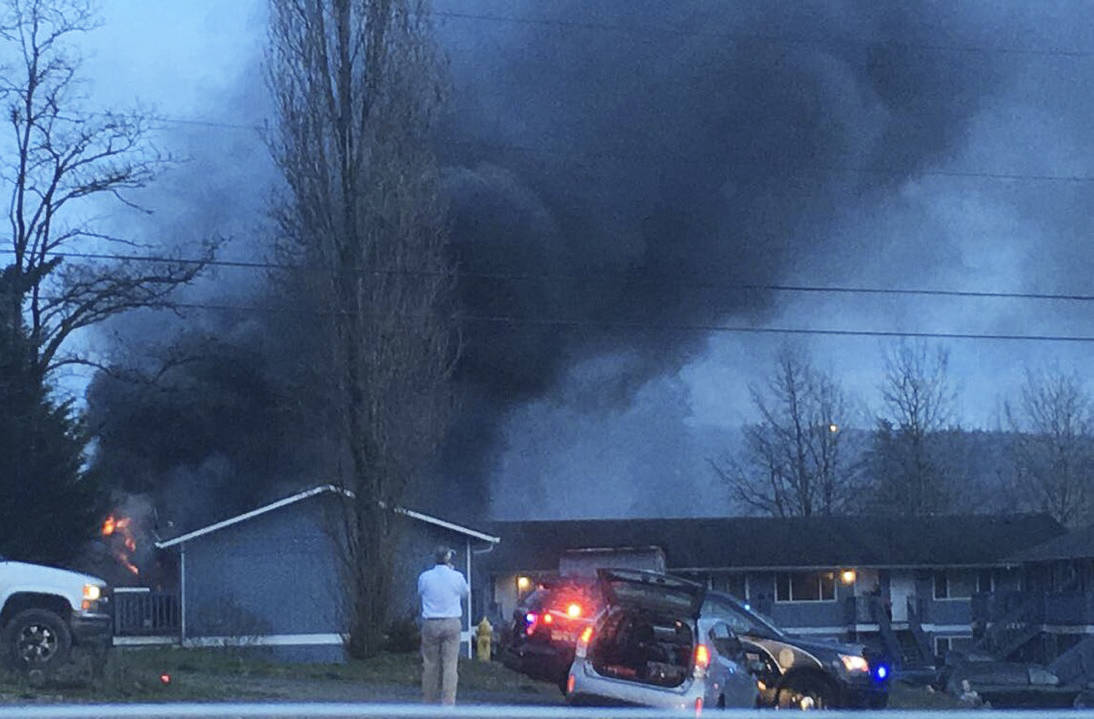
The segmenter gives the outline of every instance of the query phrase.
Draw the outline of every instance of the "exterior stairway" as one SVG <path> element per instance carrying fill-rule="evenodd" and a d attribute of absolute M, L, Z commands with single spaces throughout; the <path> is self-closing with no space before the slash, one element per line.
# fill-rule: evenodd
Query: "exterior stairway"
<path fill-rule="evenodd" d="M 918 621 L 910 621 L 909 626 L 914 625 L 915 629 L 895 630 L 892 625 L 888 612 L 884 608 L 880 597 L 870 597 L 871 618 L 879 625 L 879 630 L 886 653 L 891 657 L 897 669 L 904 672 L 933 666 L 934 658 Z M 916 628 L 922 637 L 916 637 Z"/>

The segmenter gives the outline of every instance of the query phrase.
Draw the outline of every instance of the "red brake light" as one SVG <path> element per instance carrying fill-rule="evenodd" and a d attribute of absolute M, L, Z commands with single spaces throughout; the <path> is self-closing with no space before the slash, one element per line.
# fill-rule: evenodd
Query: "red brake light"
<path fill-rule="evenodd" d="M 549 624 L 553 623 L 553 616 L 549 613 L 545 613 L 542 618 L 543 624 Z"/>
<path fill-rule="evenodd" d="M 582 608 L 580 604 L 576 602 L 572 602 L 567 606 L 566 613 L 568 617 L 573 618 L 579 618 L 582 614 Z"/>

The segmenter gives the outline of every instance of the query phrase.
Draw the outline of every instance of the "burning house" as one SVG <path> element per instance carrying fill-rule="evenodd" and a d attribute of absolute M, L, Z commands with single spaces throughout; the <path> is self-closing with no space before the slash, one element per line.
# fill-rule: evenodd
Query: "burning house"
<path fill-rule="evenodd" d="M 134 634 L 160 634 L 159 640 L 177 641 L 184 646 L 242 645 L 267 648 L 280 658 L 308 661 L 341 661 L 348 623 L 344 609 L 339 551 L 328 522 L 342 495 L 334 486 L 326 485 L 307 490 L 154 544 L 163 557 L 158 560 L 158 567 L 176 566 L 177 613 L 159 611 L 156 592 L 127 594 L 119 604 L 149 604 L 148 611 L 178 622 L 176 626 L 137 628 Z M 393 620 L 417 614 L 416 575 L 429 566 L 433 547 L 442 543 L 457 549 L 456 567 L 464 572 L 472 586 L 471 606 L 465 610 L 470 634 L 470 619 L 484 613 L 479 598 L 486 596 L 486 576 L 479 567 L 478 555 L 492 549 L 500 540 L 496 536 L 412 510 L 397 510 L 403 521 L 402 546 L 397 554 L 389 618 Z M 118 643 L 142 643 L 141 639 L 122 637 Z M 112 536 L 124 531 L 115 520 Z M 121 550 L 132 549 L 122 534 Z"/>

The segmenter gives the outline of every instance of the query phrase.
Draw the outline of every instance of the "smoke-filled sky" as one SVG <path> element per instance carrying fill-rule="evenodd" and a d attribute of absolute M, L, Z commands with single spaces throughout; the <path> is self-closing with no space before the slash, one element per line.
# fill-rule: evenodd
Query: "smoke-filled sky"
<path fill-rule="evenodd" d="M 523 516 L 532 498 L 551 515 L 710 514 L 727 502 L 706 465 L 725 431 L 752 417 L 747 387 L 763 378 L 781 336 L 700 329 L 733 326 L 989 334 L 1094 335 L 1089 303 L 734 290 L 734 285 L 793 285 L 1094 294 L 1091 281 L 1094 156 L 1094 19 L 1085 0 L 849 1 L 552 0 L 436 0 L 440 38 L 451 60 L 452 98 L 439 146 L 453 206 L 453 238 L 463 269 L 492 276 L 462 282 L 461 294 L 471 316 L 517 318 L 513 323 L 475 321 L 462 379 L 467 417 L 450 444 L 447 461 L 452 480 L 488 479 L 497 517 Z M 160 2 L 105 0 L 102 27 L 89 38 L 91 93 L 101 107 L 140 100 L 168 119 L 158 137 L 166 149 L 189 159 L 145 195 L 157 212 L 138 229 L 175 245 L 214 232 L 233 236 L 224 256 L 262 259 L 261 211 L 274 177 L 257 132 L 246 128 L 270 119 L 259 67 L 265 34 L 263 0 Z M 993 427 L 1000 399 L 1016 392 L 1023 368 L 1053 361 L 1089 373 L 1091 344 L 953 340 L 950 347 L 965 427 Z M 796 339 L 876 410 L 882 340 L 814 335 Z M 223 269 L 195 295 L 222 298 L 242 295 L 259 281 L 253 271 Z"/>

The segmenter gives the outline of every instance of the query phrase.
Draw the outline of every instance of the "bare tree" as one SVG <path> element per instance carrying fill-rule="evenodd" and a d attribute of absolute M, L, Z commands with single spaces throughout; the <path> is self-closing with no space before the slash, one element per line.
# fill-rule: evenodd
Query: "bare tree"
<path fill-rule="evenodd" d="M 803 516 L 840 513 L 846 506 L 853 476 L 842 451 L 842 422 L 846 422 L 851 412 L 849 399 L 834 378 L 817 370 L 803 350 L 784 346 L 776 356 L 776 369 L 764 387 L 751 387 L 752 402 L 762 419 L 744 429 L 745 448 L 741 459 L 726 462 L 708 461 L 717 475 L 729 485 L 735 497 L 749 507 L 774 516 Z"/>
<path fill-rule="evenodd" d="M 305 269 L 300 275 L 320 305 L 326 308 L 332 406 L 347 459 L 340 481 L 348 496 L 342 529 L 350 626 L 349 649 L 354 656 L 369 655 L 380 649 L 398 535 L 396 509 L 435 451 L 446 427 L 450 398 L 448 381 L 459 347 L 449 306 L 452 280 L 438 170 L 429 145 L 441 97 L 437 52 L 432 37 L 426 0 L 271 0 L 268 81 L 277 103 L 278 127 L 270 146 L 287 188 L 274 215 L 283 236 L 282 249 Z"/>
<path fill-rule="evenodd" d="M 1010 431 L 1014 490 L 1028 505 L 1049 513 L 1063 524 L 1073 526 L 1089 520 L 1094 492 L 1094 407 L 1078 374 L 1064 372 L 1057 366 L 1037 371 L 1027 369 L 1020 399 L 1016 405 L 1004 402 L 1004 411 Z"/>
<path fill-rule="evenodd" d="M 885 375 L 881 390 L 884 405 L 883 414 L 878 417 L 871 457 L 877 509 L 910 514 L 927 514 L 950 510 L 951 492 L 940 447 L 941 435 L 953 418 L 956 396 L 948 374 L 949 354 L 943 347 L 932 348 L 926 344 L 902 341 L 885 352 Z"/>
<path fill-rule="evenodd" d="M 168 296 L 176 287 L 195 279 L 213 250 L 207 246 L 202 259 L 196 262 L 162 261 L 153 263 L 107 259 L 72 262 L 65 254 L 110 254 L 101 248 L 122 246 L 132 253 L 138 244 L 110 233 L 93 217 L 103 209 L 102 201 L 115 201 L 140 210 L 125 194 L 146 185 L 165 162 L 148 144 L 148 122 L 142 115 L 88 112 L 78 77 L 79 61 L 69 44 L 72 38 L 96 26 L 90 3 L 85 0 L 2 0 L 0 22 L 3 56 L 14 63 L 0 71 L 0 94 L 11 133 L 10 142 L 0 145 L 0 181 L 7 192 L 12 285 L 10 318 L 27 322 L 27 335 L 33 349 L 32 370 L 41 379 L 62 364 L 91 363 L 89 359 L 62 350 L 71 333 L 132 308 L 169 306 Z M 10 323 L 3 329 L 13 337 L 21 329 Z"/>

